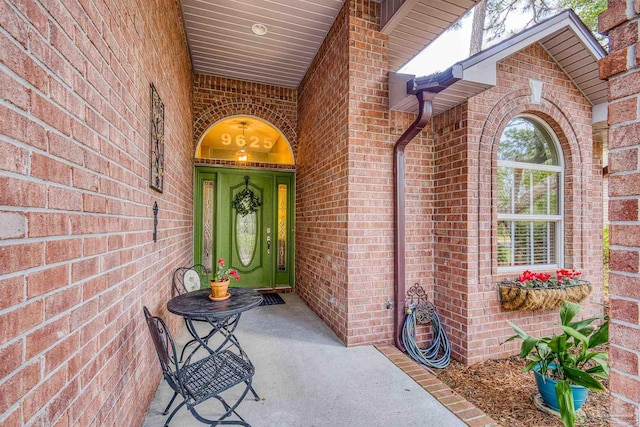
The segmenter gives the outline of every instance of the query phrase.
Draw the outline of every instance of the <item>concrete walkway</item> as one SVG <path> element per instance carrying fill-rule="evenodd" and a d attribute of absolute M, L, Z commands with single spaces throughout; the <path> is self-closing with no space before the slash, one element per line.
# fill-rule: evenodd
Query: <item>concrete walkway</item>
<path fill-rule="evenodd" d="M 282 294 L 287 304 L 259 307 L 244 314 L 235 334 L 256 368 L 253 384 L 262 400 L 257 402 L 248 396 L 236 410 L 254 427 L 269 426 L 365 427 L 388 426 L 466 426 L 459 419 L 372 346 L 346 348 L 326 325 L 294 294 Z M 166 418 L 161 413 L 173 393 L 163 379 L 157 391 L 144 424 L 148 427 L 162 426 Z M 184 406 L 171 422 L 172 426 L 184 427 L 201 425 Z M 203 415 L 208 415 L 207 408 L 219 409 L 219 404 L 212 400 L 199 406 Z M 177 342 L 183 344 L 190 338 L 184 328 Z M 225 396 L 238 396 L 241 387 L 226 392 Z"/>

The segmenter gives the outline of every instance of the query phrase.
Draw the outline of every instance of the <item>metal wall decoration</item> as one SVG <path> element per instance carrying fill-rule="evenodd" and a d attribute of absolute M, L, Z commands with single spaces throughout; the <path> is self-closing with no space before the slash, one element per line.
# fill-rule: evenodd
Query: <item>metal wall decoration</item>
<path fill-rule="evenodd" d="M 165 137 L 164 130 L 164 105 L 155 87 L 152 83 L 150 86 L 151 104 L 150 152 L 150 187 L 160 192 L 163 192 L 164 172 L 164 141 Z"/>
<path fill-rule="evenodd" d="M 257 211 L 260 206 L 262 206 L 262 203 L 259 198 L 255 195 L 253 191 L 248 188 L 249 176 L 244 176 L 245 184 L 245 189 L 243 190 L 235 196 L 232 202 L 232 208 L 236 209 L 238 214 L 243 217 L 249 214 Z"/>
<path fill-rule="evenodd" d="M 407 291 L 405 303 L 408 303 L 408 307 L 409 311 L 413 311 L 416 320 L 418 324 L 426 325 L 430 323 L 434 316 L 435 308 L 432 303 L 428 301 L 427 295 L 423 287 L 418 283 L 416 283 Z"/>
<path fill-rule="evenodd" d="M 157 234 L 158 218 L 158 214 L 159 208 L 157 202 L 154 202 L 153 209 L 154 218 L 154 222 L 153 241 L 156 242 L 157 240 Z"/>
<path fill-rule="evenodd" d="M 426 293 L 424 289 L 420 284 L 416 282 L 407 292 L 405 301 L 407 306 L 417 305 L 421 304 L 425 304 L 429 301 Z"/>

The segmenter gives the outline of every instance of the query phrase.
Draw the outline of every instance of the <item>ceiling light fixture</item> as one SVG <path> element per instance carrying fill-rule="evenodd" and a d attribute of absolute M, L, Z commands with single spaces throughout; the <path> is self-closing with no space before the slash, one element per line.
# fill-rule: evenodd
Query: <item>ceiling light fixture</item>
<path fill-rule="evenodd" d="M 238 161 L 242 162 L 246 162 L 248 159 L 248 155 L 243 145 L 240 150 L 236 153 L 238 158 Z M 245 121 L 241 121 L 243 122 L 240 122 L 242 129 L 243 141 L 246 141 L 244 133 L 247 122 Z"/>
<path fill-rule="evenodd" d="M 251 28 L 254 34 L 261 36 L 267 34 L 268 30 L 266 26 L 266 25 L 259 23 L 254 23 Z"/>

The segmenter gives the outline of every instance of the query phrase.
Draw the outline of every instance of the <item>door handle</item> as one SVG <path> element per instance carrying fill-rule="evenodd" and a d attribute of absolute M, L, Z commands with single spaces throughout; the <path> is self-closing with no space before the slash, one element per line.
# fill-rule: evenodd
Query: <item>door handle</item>
<path fill-rule="evenodd" d="M 266 239 L 267 245 L 267 254 L 270 254 L 271 242 L 271 236 L 269 235 L 268 234 Z"/>

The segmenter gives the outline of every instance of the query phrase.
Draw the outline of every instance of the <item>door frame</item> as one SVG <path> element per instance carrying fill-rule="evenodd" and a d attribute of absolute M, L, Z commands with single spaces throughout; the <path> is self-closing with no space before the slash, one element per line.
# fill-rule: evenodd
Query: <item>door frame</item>
<path fill-rule="evenodd" d="M 278 184 L 288 183 L 288 189 L 290 193 L 287 198 L 287 221 L 289 225 L 286 237 L 288 243 L 287 268 L 289 285 L 276 283 L 277 265 L 277 253 L 274 254 L 271 264 L 270 281 L 273 285 L 267 289 L 288 288 L 294 289 L 295 282 L 295 172 L 246 168 L 232 168 L 201 166 L 195 166 L 194 179 L 193 248 L 193 256 L 194 264 L 202 264 L 202 247 L 203 235 L 202 231 L 203 217 L 203 209 L 202 180 L 214 180 L 214 205 L 213 214 L 214 234 L 218 227 L 218 217 L 221 194 L 220 174 L 245 175 L 256 175 L 272 177 L 273 210 L 272 215 L 274 219 L 273 228 L 277 230 L 277 204 Z M 213 255 L 212 260 L 213 264 L 219 258 L 217 236 L 214 235 Z M 277 231 L 275 235 L 275 250 L 277 250 Z M 282 279 L 282 271 L 278 277 Z"/>

